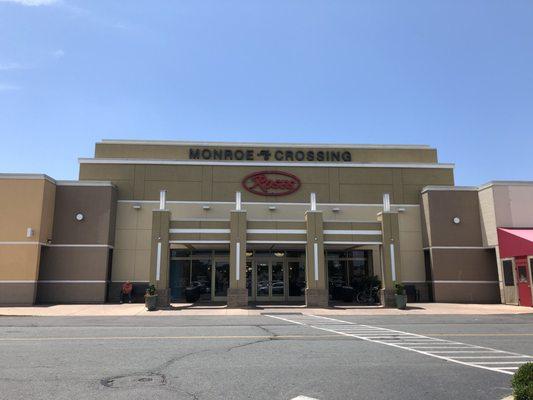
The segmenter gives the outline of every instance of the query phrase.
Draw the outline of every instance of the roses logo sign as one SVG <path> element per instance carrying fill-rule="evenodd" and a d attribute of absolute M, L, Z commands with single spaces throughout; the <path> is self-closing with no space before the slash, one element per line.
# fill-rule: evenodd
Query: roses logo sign
<path fill-rule="evenodd" d="M 292 174 L 281 171 L 260 171 L 247 175 L 242 181 L 242 186 L 251 193 L 263 196 L 283 196 L 293 193 L 299 189 L 301 185 L 299 178 Z"/>

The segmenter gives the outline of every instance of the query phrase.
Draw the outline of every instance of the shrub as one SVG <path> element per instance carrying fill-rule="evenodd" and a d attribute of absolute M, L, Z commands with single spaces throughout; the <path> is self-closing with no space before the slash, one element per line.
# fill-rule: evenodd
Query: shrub
<path fill-rule="evenodd" d="M 151 284 L 146 291 L 146 295 L 148 295 L 152 296 L 158 293 L 157 292 L 155 285 Z"/>
<path fill-rule="evenodd" d="M 398 282 L 394 282 L 395 294 L 400 295 L 404 295 L 405 293 L 405 288 L 403 284 Z"/>
<path fill-rule="evenodd" d="M 516 400 L 533 400 L 533 363 L 530 362 L 523 365 L 517 370 L 512 379 L 513 394 L 514 394 Z"/>

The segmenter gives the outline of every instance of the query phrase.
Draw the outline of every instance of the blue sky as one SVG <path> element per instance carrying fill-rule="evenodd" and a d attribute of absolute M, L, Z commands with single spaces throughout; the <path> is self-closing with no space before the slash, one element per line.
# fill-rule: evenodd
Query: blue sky
<path fill-rule="evenodd" d="M 42 172 L 58 179 L 77 179 L 77 157 L 92 157 L 95 142 L 103 138 L 124 139 L 267 141 L 385 144 L 428 144 L 438 148 L 440 161 L 456 163 L 456 184 L 475 185 L 491 180 L 517 179 L 533 181 L 533 0 L 408 0 L 231 0 L 118 1 L 32 0 L 0 0 L 0 172 Z"/>

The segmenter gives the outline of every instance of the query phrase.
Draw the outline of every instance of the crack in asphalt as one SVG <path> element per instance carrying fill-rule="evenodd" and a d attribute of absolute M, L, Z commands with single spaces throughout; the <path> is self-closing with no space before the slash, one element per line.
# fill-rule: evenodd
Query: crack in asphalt
<path fill-rule="evenodd" d="M 135 377 L 150 376 L 157 376 L 161 377 L 161 383 L 157 386 L 161 386 L 163 389 L 171 391 L 178 391 L 189 396 L 192 400 L 199 400 L 200 393 L 187 391 L 175 383 L 173 383 L 167 379 L 167 375 L 162 373 L 173 365 L 182 361 L 190 357 L 205 353 L 216 353 L 227 352 L 253 345 L 273 340 L 277 335 L 262 326 L 256 326 L 273 336 L 272 337 L 252 341 L 247 343 L 229 346 L 225 346 L 224 348 L 210 349 L 205 349 L 191 352 L 173 357 L 155 367 L 127 374 L 104 378 L 100 380 L 100 384 L 111 389 L 126 389 L 128 388 L 112 386 L 116 380 Z M 141 378 L 136 381 L 140 381 Z"/>

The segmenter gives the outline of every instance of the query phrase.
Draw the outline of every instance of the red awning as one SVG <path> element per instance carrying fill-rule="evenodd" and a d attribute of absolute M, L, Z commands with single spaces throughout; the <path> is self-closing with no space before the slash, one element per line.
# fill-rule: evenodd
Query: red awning
<path fill-rule="evenodd" d="M 502 258 L 533 255 L 533 229 L 517 229 L 497 228 L 500 256 Z"/>

